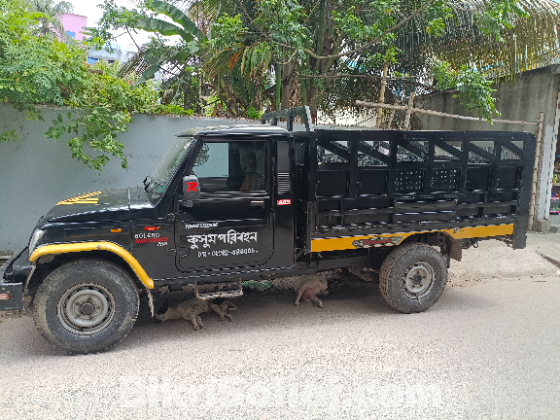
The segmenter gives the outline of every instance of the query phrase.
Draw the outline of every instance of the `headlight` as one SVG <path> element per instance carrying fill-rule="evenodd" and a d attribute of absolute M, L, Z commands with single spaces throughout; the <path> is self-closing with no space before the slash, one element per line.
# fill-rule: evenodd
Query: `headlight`
<path fill-rule="evenodd" d="M 41 239 L 45 232 L 45 231 L 40 229 L 36 229 L 33 233 L 29 243 L 29 254 L 31 255 L 40 239 Z"/>

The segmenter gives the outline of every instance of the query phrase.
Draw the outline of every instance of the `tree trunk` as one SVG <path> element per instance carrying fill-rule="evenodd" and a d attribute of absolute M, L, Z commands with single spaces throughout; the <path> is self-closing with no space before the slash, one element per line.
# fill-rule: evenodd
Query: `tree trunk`
<path fill-rule="evenodd" d="M 293 62 L 288 64 L 283 65 L 282 72 L 282 81 L 281 88 L 282 86 L 281 99 L 281 110 L 290 108 L 292 89 L 294 66 Z"/>
<path fill-rule="evenodd" d="M 261 86 L 263 70 L 261 66 L 255 76 L 255 108 L 259 112 L 262 108 L 262 102 Z"/>
<path fill-rule="evenodd" d="M 281 108 L 282 110 L 291 108 L 290 107 L 290 103 L 292 86 L 292 79 L 291 77 L 287 77 L 282 81 L 281 86 Z"/>
<path fill-rule="evenodd" d="M 385 94 L 386 84 L 388 72 L 388 66 L 385 62 L 383 72 L 379 97 L 379 103 L 384 103 L 385 99 Z M 376 127 L 379 128 L 381 127 L 382 118 L 383 110 L 382 108 L 378 108 L 377 110 Z"/>
<path fill-rule="evenodd" d="M 185 84 L 183 84 L 182 88 L 184 96 L 183 104 L 183 108 L 185 111 L 189 109 L 188 98 L 189 90 L 189 86 L 186 82 Z"/>
<path fill-rule="evenodd" d="M 317 108 L 316 104 L 312 103 L 310 107 L 310 111 L 312 122 L 313 124 L 317 124 Z"/>
<path fill-rule="evenodd" d="M 282 82 L 281 75 L 281 65 L 277 64 L 275 66 L 275 79 L 276 83 L 275 87 L 275 111 L 279 111 L 280 110 L 281 98 L 281 86 Z"/>
<path fill-rule="evenodd" d="M 313 124 L 316 124 L 317 118 L 317 97 L 316 99 L 317 94 L 317 90 L 313 85 L 309 90 L 309 97 L 307 105 L 309 104 L 311 117 Z"/>

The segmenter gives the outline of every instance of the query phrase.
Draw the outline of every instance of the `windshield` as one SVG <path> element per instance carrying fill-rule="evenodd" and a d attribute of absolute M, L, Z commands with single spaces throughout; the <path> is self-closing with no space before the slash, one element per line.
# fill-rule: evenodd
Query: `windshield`
<path fill-rule="evenodd" d="M 189 148 L 193 141 L 193 137 L 178 137 L 167 151 L 151 176 L 147 177 L 144 183 L 148 199 L 153 203 L 157 202 L 161 198 L 178 169 L 181 165 L 187 153 Z"/>

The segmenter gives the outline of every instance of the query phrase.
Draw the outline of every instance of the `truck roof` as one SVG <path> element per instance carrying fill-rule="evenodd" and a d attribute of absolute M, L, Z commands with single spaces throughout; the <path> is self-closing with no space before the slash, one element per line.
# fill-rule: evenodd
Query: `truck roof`
<path fill-rule="evenodd" d="M 283 137 L 292 135 L 289 131 L 282 127 L 269 125 L 256 124 L 254 125 L 217 126 L 205 127 L 200 127 L 186 130 L 179 134 L 178 137 L 186 137 L 195 135 L 201 137 L 235 136 L 264 137 L 268 137 L 272 136 L 276 137 L 283 136 Z"/>

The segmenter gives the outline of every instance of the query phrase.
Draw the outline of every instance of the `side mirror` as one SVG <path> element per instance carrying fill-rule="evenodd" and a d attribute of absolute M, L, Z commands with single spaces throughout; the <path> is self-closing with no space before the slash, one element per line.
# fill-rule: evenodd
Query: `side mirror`
<path fill-rule="evenodd" d="M 189 175 L 184 177 L 183 178 L 183 200 L 192 200 L 200 198 L 200 188 L 198 178 L 194 175 Z"/>

